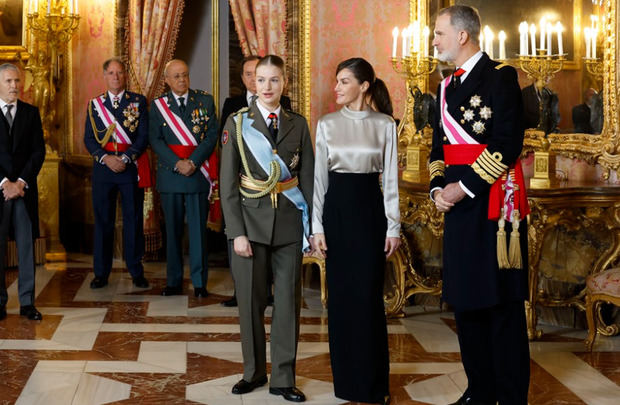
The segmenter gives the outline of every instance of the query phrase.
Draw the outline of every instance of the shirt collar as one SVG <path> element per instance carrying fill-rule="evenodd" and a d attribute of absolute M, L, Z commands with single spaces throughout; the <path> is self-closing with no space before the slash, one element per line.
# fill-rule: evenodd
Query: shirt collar
<path fill-rule="evenodd" d="M 184 103 L 187 107 L 188 100 L 188 97 L 189 91 L 187 91 L 183 94 L 179 96 L 175 93 L 171 91 L 174 97 L 177 102 L 178 105 L 180 105 L 179 100 L 180 97 L 184 97 Z"/>
<path fill-rule="evenodd" d="M 261 103 L 259 99 L 256 103 L 257 106 L 266 124 L 269 125 L 268 117 L 271 112 L 272 114 L 272 112 L 268 110 L 267 110 Z M 273 112 L 279 119 L 281 108 L 280 104 Z"/>
<path fill-rule="evenodd" d="M 469 74 L 473 69 L 477 63 L 481 58 L 483 56 L 483 52 L 479 50 L 478 52 L 477 52 L 466 61 L 463 65 L 458 67 L 466 71 L 460 76 L 462 84 Z"/>
<path fill-rule="evenodd" d="M 10 103 L 5 102 L 4 100 L 0 99 L 0 111 L 1 109 L 3 114 L 6 113 L 6 109 L 4 108 Z M 17 101 L 16 101 L 12 103 L 11 103 L 14 107 L 11 112 L 14 117 L 17 107 Z"/>
<path fill-rule="evenodd" d="M 246 98 L 248 106 L 252 105 L 251 104 L 252 99 L 254 96 L 254 94 L 248 90 L 246 90 Z"/>
<path fill-rule="evenodd" d="M 108 95 L 111 101 L 115 98 L 113 97 L 118 97 L 119 101 L 121 100 L 125 92 L 125 90 L 123 90 L 116 95 L 115 95 L 109 91 L 108 90 Z"/>

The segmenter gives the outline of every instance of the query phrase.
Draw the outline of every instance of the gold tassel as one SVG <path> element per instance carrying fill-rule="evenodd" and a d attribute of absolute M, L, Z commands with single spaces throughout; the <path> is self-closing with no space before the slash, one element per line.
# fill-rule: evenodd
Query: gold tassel
<path fill-rule="evenodd" d="M 522 269 L 522 261 L 520 243 L 520 234 L 518 230 L 520 222 L 520 215 L 518 210 L 513 211 L 513 215 L 512 230 L 510 238 L 509 254 L 510 266 L 511 268 Z"/>
<path fill-rule="evenodd" d="M 497 256 L 498 264 L 500 269 L 505 269 L 510 268 L 510 266 L 506 244 L 506 235 L 505 228 L 504 211 L 502 207 L 498 223 L 497 240 Z"/>

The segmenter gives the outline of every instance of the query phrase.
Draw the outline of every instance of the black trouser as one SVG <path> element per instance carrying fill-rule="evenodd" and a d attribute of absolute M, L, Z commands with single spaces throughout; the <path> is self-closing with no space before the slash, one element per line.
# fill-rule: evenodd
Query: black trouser
<path fill-rule="evenodd" d="M 522 301 L 499 304 L 493 307 L 468 311 L 455 311 L 455 316 L 463 365 L 468 379 L 468 386 L 465 396 L 484 403 L 504 405 L 527 405 L 530 371 L 529 347 L 524 306 Z"/>

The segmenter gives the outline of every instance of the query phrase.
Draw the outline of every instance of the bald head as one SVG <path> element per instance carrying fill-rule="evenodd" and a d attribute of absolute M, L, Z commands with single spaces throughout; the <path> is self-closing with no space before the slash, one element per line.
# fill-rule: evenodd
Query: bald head
<path fill-rule="evenodd" d="M 187 65 L 184 61 L 177 59 L 173 59 L 166 64 L 164 71 L 165 82 L 176 95 L 180 96 L 184 94 L 188 91 L 190 85 L 189 70 Z"/>

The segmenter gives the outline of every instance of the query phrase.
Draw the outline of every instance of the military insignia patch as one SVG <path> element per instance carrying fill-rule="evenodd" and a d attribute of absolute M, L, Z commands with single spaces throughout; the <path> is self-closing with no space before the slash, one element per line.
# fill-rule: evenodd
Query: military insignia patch
<path fill-rule="evenodd" d="M 480 96 L 479 95 L 475 95 L 471 97 L 469 102 L 472 107 L 479 107 L 481 104 L 482 100 Z"/>
<path fill-rule="evenodd" d="M 473 120 L 474 118 L 474 111 L 470 109 L 468 109 L 464 111 L 463 116 L 464 120 L 469 121 Z"/>
<path fill-rule="evenodd" d="M 200 127 L 198 125 L 194 125 L 192 129 L 192 130 L 194 134 L 198 134 L 200 131 Z"/>
<path fill-rule="evenodd" d="M 481 108 L 479 113 L 481 118 L 486 120 L 491 118 L 492 114 L 492 111 L 490 107 L 485 106 Z"/>
<path fill-rule="evenodd" d="M 474 132 L 477 134 L 482 134 L 485 130 L 485 124 L 481 121 L 477 121 L 475 122 L 474 122 L 472 127 Z"/>
<path fill-rule="evenodd" d="M 289 168 L 292 170 L 296 168 L 299 163 L 300 156 L 299 152 L 299 148 L 294 154 L 289 165 Z"/>
<path fill-rule="evenodd" d="M 228 130 L 224 130 L 222 134 L 222 144 L 225 145 L 228 141 L 229 137 Z"/>

